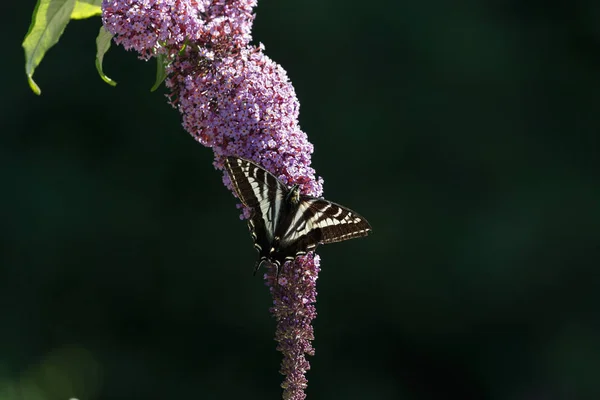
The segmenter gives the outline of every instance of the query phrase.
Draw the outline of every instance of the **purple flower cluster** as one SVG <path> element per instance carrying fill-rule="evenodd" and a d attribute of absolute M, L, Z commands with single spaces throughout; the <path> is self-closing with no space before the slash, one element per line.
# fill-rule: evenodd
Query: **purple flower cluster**
<path fill-rule="evenodd" d="M 115 36 L 115 42 L 122 45 L 126 49 L 132 49 L 138 52 L 141 58 L 146 60 L 158 54 L 176 54 L 186 41 L 207 46 L 227 40 L 230 46 L 245 47 L 251 39 L 251 28 L 254 17 L 251 11 L 256 4 L 255 0 L 109 0 L 102 0 L 102 18 L 104 27 Z"/>
<path fill-rule="evenodd" d="M 253 160 L 273 173 L 288 185 L 299 184 L 302 193 L 319 197 L 322 193 L 322 181 L 310 166 L 313 147 L 298 123 L 299 104 L 293 88 L 284 69 L 265 55 L 263 46 L 251 46 L 252 9 L 256 4 L 256 0 L 103 0 L 103 22 L 106 29 L 115 35 L 115 40 L 126 48 L 136 50 L 145 60 L 157 54 L 167 54 L 173 57 L 167 71 L 166 85 L 170 90 L 170 103 L 182 113 L 184 128 L 202 144 L 213 149 L 215 156 L 214 166 L 223 171 L 224 157 L 233 155 Z M 284 354 L 280 372 L 287 377 L 282 384 L 284 399 L 300 400 L 305 398 L 306 379 L 304 374 L 310 367 L 305 355 L 314 355 L 312 322 L 315 317 L 316 287 L 320 258 L 313 254 L 309 254 L 283 266 L 277 284 L 272 270 L 265 274 L 265 280 L 273 296 L 273 306 L 270 310 L 277 321 L 276 348 Z M 233 189 L 226 173 L 223 178 L 226 187 Z M 249 210 L 244 210 L 244 216 L 248 218 Z"/>
<path fill-rule="evenodd" d="M 316 316 L 315 301 L 316 303 L 316 282 L 319 272 L 320 257 L 311 252 L 305 256 L 298 258 L 281 273 L 276 286 L 272 284 L 272 277 L 265 273 L 265 279 L 271 283 L 271 290 L 274 300 L 274 305 L 270 310 L 278 322 L 278 326 L 275 339 L 278 343 L 277 350 L 283 353 L 283 359 L 280 372 L 287 377 L 282 386 L 284 390 L 283 396 L 284 400 L 301 400 L 305 398 L 304 390 L 307 385 L 305 373 L 310 367 L 305 355 L 315 355 L 311 342 L 314 338 L 312 321 Z"/>
<path fill-rule="evenodd" d="M 183 127 L 202 144 L 212 148 L 216 157 L 215 164 L 220 170 L 225 156 L 234 155 L 255 161 L 276 175 L 288 185 L 299 184 L 303 193 L 318 197 L 322 192 L 322 180 L 315 178 L 315 172 L 310 166 L 310 158 L 314 148 L 298 125 L 299 102 L 283 68 L 264 55 L 262 47 L 247 47 L 236 52 L 221 54 L 217 51 L 186 52 L 171 65 L 166 85 L 173 91 L 172 103 L 177 106 L 183 117 Z M 225 174 L 224 183 L 231 189 L 229 178 Z"/>

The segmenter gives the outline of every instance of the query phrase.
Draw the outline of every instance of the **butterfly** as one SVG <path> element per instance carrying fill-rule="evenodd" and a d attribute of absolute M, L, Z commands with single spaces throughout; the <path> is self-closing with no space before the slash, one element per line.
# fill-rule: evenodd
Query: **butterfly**
<path fill-rule="evenodd" d="M 292 261 L 297 257 L 315 249 L 318 245 L 342 241 L 368 235 L 372 228 L 367 220 L 348 208 L 324 199 L 301 194 L 298 184 L 288 187 L 274 175 L 252 161 L 236 157 L 230 156 L 225 159 L 224 165 L 228 173 L 236 195 L 244 205 L 252 211 L 248 224 L 259 257 L 254 270 L 254 274 L 265 261 L 275 266 L 277 275 L 281 266 L 287 261 Z"/>

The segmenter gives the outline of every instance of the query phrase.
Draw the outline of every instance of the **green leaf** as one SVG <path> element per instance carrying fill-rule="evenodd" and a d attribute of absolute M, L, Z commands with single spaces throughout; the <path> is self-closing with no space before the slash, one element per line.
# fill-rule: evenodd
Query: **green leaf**
<path fill-rule="evenodd" d="M 102 0 L 77 0 L 74 8 L 71 14 L 71 19 L 83 19 L 99 15 L 101 15 L 101 6 Z"/>
<path fill-rule="evenodd" d="M 165 79 L 167 78 L 166 67 L 167 66 L 166 57 L 162 54 L 158 54 L 156 58 L 157 64 L 156 76 L 156 80 L 155 83 L 151 89 L 151 93 L 157 90 Z"/>
<path fill-rule="evenodd" d="M 57 43 L 68 23 L 75 4 L 75 0 L 38 0 L 32 16 L 32 21 L 22 44 L 25 52 L 25 68 L 30 87 L 36 94 L 40 95 L 41 91 L 32 78 L 35 69 L 41 62 L 46 52 Z"/>
<path fill-rule="evenodd" d="M 108 77 L 104 74 L 102 65 L 104 56 L 110 48 L 111 42 L 113 35 L 110 33 L 102 26 L 96 39 L 96 44 L 97 48 L 96 59 L 95 63 L 98 72 L 103 81 L 107 83 L 112 86 L 116 86 L 117 83 Z"/>

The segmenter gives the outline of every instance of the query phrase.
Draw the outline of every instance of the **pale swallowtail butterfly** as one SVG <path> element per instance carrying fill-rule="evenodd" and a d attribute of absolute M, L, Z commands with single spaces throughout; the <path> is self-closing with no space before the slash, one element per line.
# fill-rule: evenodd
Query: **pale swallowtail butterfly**
<path fill-rule="evenodd" d="M 224 164 L 238 198 L 252 212 L 248 224 L 259 257 L 254 270 L 254 274 L 266 260 L 275 266 L 277 275 L 282 264 L 315 249 L 317 245 L 337 242 L 368 235 L 372 228 L 367 220 L 348 208 L 321 198 L 317 198 L 300 194 L 299 186 L 295 185 L 289 188 L 275 176 L 260 166 L 246 159 L 231 156 L 226 158 Z"/>

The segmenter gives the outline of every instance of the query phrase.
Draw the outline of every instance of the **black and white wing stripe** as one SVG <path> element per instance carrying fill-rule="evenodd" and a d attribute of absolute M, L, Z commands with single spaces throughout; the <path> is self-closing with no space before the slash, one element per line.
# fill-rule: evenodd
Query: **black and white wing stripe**
<path fill-rule="evenodd" d="M 298 207 L 282 237 L 281 247 L 295 247 L 301 254 L 314 249 L 317 245 L 337 242 L 368 235 L 371 230 L 370 224 L 362 217 L 355 212 L 343 206 L 324 199 L 311 198 L 303 196 Z"/>
<path fill-rule="evenodd" d="M 276 228 L 280 219 L 288 189 L 271 173 L 253 163 L 246 160 L 234 157 L 227 157 L 225 161 L 225 165 L 237 196 L 244 205 L 252 210 L 254 214 L 252 217 L 255 227 L 258 225 L 264 225 L 266 238 L 269 242 L 273 240 Z M 255 221 L 259 219 L 263 221 Z"/>

